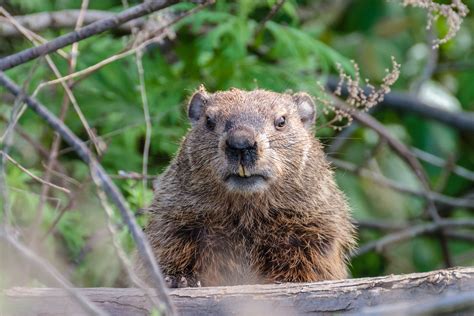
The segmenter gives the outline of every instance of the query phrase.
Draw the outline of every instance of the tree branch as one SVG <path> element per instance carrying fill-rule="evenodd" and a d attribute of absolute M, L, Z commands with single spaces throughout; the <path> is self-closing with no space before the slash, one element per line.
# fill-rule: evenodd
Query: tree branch
<path fill-rule="evenodd" d="M 112 182 L 103 168 L 96 160 L 85 144 L 60 120 L 45 107 L 36 100 L 29 96 L 23 93 L 19 87 L 7 77 L 4 73 L 0 71 L 0 85 L 4 86 L 8 91 L 27 104 L 28 107 L 37 113 L 40 117 L 46 121 L 48 125 L 61 135 L 62 139 L 69 144 L 83 161 L 89 165 L 92 174 L 98 178 L 103 189 L 119 210 L 124 221 L 127 225 L 137 245 L 140 254 L 146 266 L 149 271 L 161 300 L 165 303 L 166 314 L 174 314 L 174 309 L 168 297 L 166 287 L 160 269 L 155 260 L 150 245 L 143 232 L 136 222 L 135 218 L 122 195 L 113 182 Z"/>
<path fill-rule="evenodd" d="M 465 219 L 453 220 L 449 220 L 441 219 L 435 222 L 434 222 L 417 225 L 408 228 L 404 230 L 387 235 L 380 239 L 368 243 L 357 249 L 353 255 L 353 257 L 357 257 L 370 251 L 374 250 L 378 252 L 385 248 L 388 245 L 404 241 L 424 234 L 433 233 L 438 231 L 443 228 L 451 228 L 455 227 L 470 228 L 474 228 L 474 220 Z"/>
<path fill-rule="evenodd" d="M 359 111 L 347 105 L 338 98 L 334 97 L 334 102 L 333 106 L 349 114 L 360 123 L 370 128 L 378 134 L 378 136 L 385 140 L 388 145 L 404 160 L 419 180 L 420 183 L 423 189 L 426 193 L 426 209 L 432 220 L 436 223 L 440 222 L 441 218 L 438 211 L 432 196 L 428 194 L 431 190 L 427 175 L 421 164 L 407 146 L 392 136 L 390 133 L 381 123 L 371 116 L 365 113 Z M 448 249 L 447 240 L 444 234 L 444 230 L 441 228 L 437 230 L 442 251 L 446 267 L 451 267 L 452 263 L 451 256 Z"/>
<path fill-rule="evenodd" d="M 474 132 L 474 113 L 466 112 L 452 112 L 428 105 L 418 100 L 415 96 L 400 92 L 391 92 L 385 95 L 384 100 L 374 109 L 385 108 L 392 109 L 397 111 L 408 112 L 416 114 L 429 119 L 435 120 L 456 129 L 466 132 Z M 330 77 L 326 85 L 329 90 L 334 91 L 337 87 L 338 79 L 334 77 Z M 348 93 L 344 86 L 342 90 L 343 94 Z"/>
<path fill-rule="evenodd" d="M 43 271 L 68 293 L 75 298 L 75 299 L 80 305 L 82 309 L 91 315 L 106 315 L 102 309 L 88 299 L 85 295 L 75 288 L 52 266 L 42 258 L 38 256 L 13 237 L 12 237 L 10 232 L 6 231 L 5 226 L 0 226 L 0 239 L 3 239 L 9 246 L 17 251 L 17 253 Z M 2 311 L 0 308 L 0 315 Z M 5 274 L 5 271 L 1 272 Z"/>
<path fill-rule="evenodd" d="M 381 174 L 377 173 L 365 168 L 361 168 L 350 162 L 341 160 L 334 158 L 330 158 L 331 163 L 339 169 L 345 170 L 372 181 L 385 187 L 390 188 L 399 192 L 423 198 L 426 200 L 431 199 L 436 202 L 447 206 L 463 208 L 474 208 L 474 199 L 469 197 L 459 198 L 449 196 L 429 190 L 422 190 L 408 187 L 404 184 L 385 177 Z"/>
<path fill-rule="evenodd" d="M 28 29 L 36 33 L 45 30 L 70 28 L 74 29 L 81 10 L 76 10 L 65 10 L 49 12 L 42 12 L 19 16 L 14 16 L 15 20 Z M 101 20 L 113 18 L 116 14 L 114 12 L 95 10 L 87 10 L 84 16 L 83 24 L 88 25 Z M 0 36 L 5 37 L 13 37 L 22 35 L 17 28 L 7 21 L 2 21 L 0 18 Z M 129 22 L 118 26 L 119 31 L 130 33 L 133 26 L 134 27 L 140 28 L 145 24 L 145 19 L 138 19 L 133 22 Z"/>
<path fill-rule="evenodd" d="M 27 62 L 44 55 L 48 54 L 73 43 L 78 42 L 84 39 L 117 27 L 129 21 L 170 6 L 178 2 L 178 0 L 155 0 L 153 1 L 149 1 L 125 10 L 111 17 L 95 22 L 76 31 L 68 33 L 40 46 L 30 48 L 0 59 L 0 70 L 6 70 Z"/>

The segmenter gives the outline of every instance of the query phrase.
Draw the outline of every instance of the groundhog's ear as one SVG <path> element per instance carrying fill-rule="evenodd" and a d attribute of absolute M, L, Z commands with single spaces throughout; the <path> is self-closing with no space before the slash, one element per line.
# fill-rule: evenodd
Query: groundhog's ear
<path fill-rule="evenodd" d="M 208 96 L 205 90 L 201 89 L 200 90 L 194 93 L 191 98 L 189 102 L 188 109 L 188 116 L 192 124 L 195 124 L 200 118 L 204 112 L 204 109 L 208 99 Z"/>
<path fill-rule="evenodd" d="M 306 128 L 311 129 L 315 121 L 315 106 L 314 102 L 312 98 L 309 94 L 303 92 L 299 92 L 292 95 L 293 99 L 296 103 L 301 120 Z"/>

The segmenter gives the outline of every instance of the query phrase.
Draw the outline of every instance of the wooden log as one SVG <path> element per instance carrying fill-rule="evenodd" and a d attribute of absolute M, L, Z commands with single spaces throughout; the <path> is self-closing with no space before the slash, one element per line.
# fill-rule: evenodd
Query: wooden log
<path fill-rule="evenodd" d="M 295 283 L 175 289 L 170 290 L 171 297 L 181 315 L 269 315 L 273 316 L 284 315 L 300 315 L 304 314 L 323 315 L 348 312 L 353 313 L 370 312 L 370 307 L 376 308 L 378 314 L 383 314 L 384 309 L 381 305 L 392 304 L 404 304 L 406 310 L 410 311 L 410 306 L 422 305 L 422 302 L 442 302 L 443 298 L 462 297 L 474 294 L 474 267 L 465 267 L 421 273 L 311 283 Z M 76 303 L 62 289 L 48 288 L 12 288 L 1 291 L 0 302 L 5 312 L 0 307 L 0 315 L 83 315 L 84 313 Z M 151 315 L 151 303 L 142 290 L 133 288 L 84 288 L 78 290 L 103 309 L 113 315 Z"/>

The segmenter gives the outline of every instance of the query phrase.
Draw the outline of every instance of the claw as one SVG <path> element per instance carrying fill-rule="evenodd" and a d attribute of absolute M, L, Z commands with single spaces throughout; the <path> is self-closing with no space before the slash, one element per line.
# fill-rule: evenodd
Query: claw
<path fill-rule="evenodd" d="M 164 279 L 165 282 L 167 287 L 170 288 L 176 287 L 174 285 L 174 284 L 173 280 L 175 279 L 169 276 L 166 276 Z"/>
<path fill-rule="evenodd" d="M 183 276 L 183 278 L 182 276 L 179 282 L 178 288 L 179 286 L 179 288 L 188 287 L 188 283 L 187 279 Z"/>

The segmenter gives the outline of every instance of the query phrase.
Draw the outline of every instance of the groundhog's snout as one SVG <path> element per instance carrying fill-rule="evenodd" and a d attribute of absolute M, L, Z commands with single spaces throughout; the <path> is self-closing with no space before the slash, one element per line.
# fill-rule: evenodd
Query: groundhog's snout
<path fill-rule="evenodd" d="M 257 138 L 253 129 L 244 127 L 239 127 L 228 131 L 224 146 L 225 157 L 228 163 L 228 175 L 224 178 L 229 190 L 243 192 L 254 192 L 262 190 L 267 187 L 268 173 L 262 170 L 258 167 L 259 151 Z"/>
<path fill-rule="evenodd" d="M 244 168 L 248 168 L 252 167 L 255 163 L 257 159 L 257 143 L 253 132 L 245 129 L 239 129 L 229 134 L 226 140 L 226 144 L 225 151 L 227 158 L 232 164 L 240 165 Z"/>

